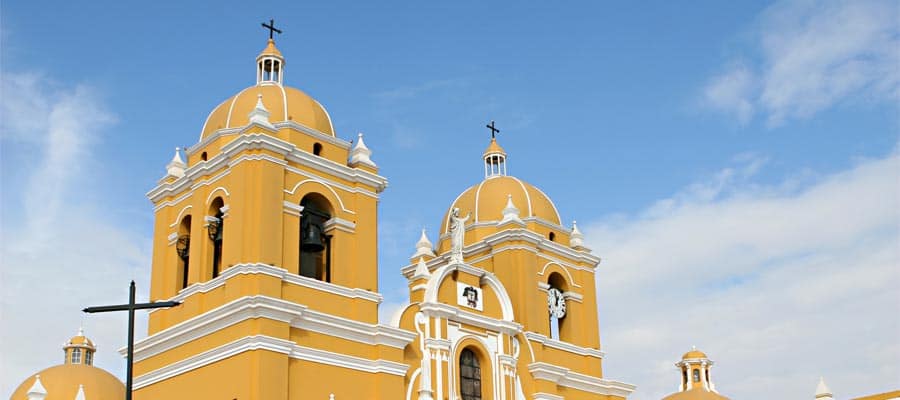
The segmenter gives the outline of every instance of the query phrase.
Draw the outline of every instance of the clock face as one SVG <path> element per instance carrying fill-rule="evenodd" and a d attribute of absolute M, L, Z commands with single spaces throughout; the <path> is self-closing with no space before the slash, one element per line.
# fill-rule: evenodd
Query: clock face
<path fill-rule="evenodd" d="M 566 313 L 566 309 L 565 298 L 562 292 L 555 288 L 550 288 L 548 291 L 548 308 L 551 316 L 555 317 L 559 319 L 565 317 Z"/>

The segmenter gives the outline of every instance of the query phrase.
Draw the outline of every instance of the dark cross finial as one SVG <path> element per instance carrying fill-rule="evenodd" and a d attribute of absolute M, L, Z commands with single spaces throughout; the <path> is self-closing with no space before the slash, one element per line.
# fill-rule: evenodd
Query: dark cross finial
<path fill-rule="evenodd" d="M 485 126 L 491 130 L 492 139 L 494 139 L 496 134 L 500 132 L 500 130 L 495 127 L 495 123 L 492 119 L 490 123 L 491 124 L 489 124 Z"/>
<path fill-rule="evenodd" d="M 269 24 L 263 23 L 262 24 L 263 27 L 269 30 L 269 39 L 273 39 L 273 36 L 276 31 L 279 35 L 280 33 L 281 35 L 282 31 L 274 27 L 274 19 L 270 19 Z"/>

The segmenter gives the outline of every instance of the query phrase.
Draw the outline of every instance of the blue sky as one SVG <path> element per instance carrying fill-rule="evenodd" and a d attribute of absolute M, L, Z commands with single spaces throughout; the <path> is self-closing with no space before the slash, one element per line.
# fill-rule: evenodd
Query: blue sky
<path fill-rule="evenodd" d="M 17 309 L 35 293 L 2 296 L 4 320 L 37 324 L 47 331 L 28 348 L 41 359 L 5 364 L 16 376 L 3 383 L 3 394 L 30 371 L 56 362 L 58 343 L 79 325 L 81 302 L 114 301 L 132 275 L 146 285 L 153 211 L 144 195 L 162 175 L 174 147 L 195 144 L 207 113 L 221 101 L 254 82 L 254 57 L 265 45 L 266 33 L 258 24 L 273 17 L 284 32 L 276 40 L 287 61 L 285 82 L 315 96 L 329 111 L 339 136 L 351 140 L 361 130 L 390 186 L 380 201 L 380 284 L 387 311 L 405 299 L 405 285 L 397 270 L 406 263 L 422 226 L 434 236 L 446 208 L 457 194 L 482 178 L 480 155 L 490 137 L 483 124 L 496 119 L 511 173 L 536 185 L 554 199 L 565 221 L 578 220 L 596 253 L 606 259 L 599 269 L 601 324 L 608 377 L 638 384 L 637 399 L 659 398 L 677 384 L 670 365 L 694 343 L 719 361 L 719 389 L 734 397 L 785 398 L 810 395 L 820 374 L 846 397 L 889 389 L 900 365 L 900 320 L 883 306 L 900 300 L 898 240 L 897 101 L 900 94 L 897 5 L 889 2 L 659 2 L 647 4 L 583 2 L 565 4 L 456 2 L 436 4 L 328 2 L 130 3 L 129 2 L 6 2 L 2 15 L 3 121 L 0 154 L 3 284 L 5 293 L 25 293 L 29 282 L 53 282 L 53 270 L 105 273 L 110 278 L 71 292 L 72 306 L 49 288 L 42 304 L 59 317 L 47 320 Z M 708 314 L 687 329 L 636 299 L 672 290 L 727 310 L 745 309 L 746 294 L 775 296 L 779 287 L 762 284 L 770 279 L 804 280 L 820 275 L 851 295 L 875 329 L 873 357 L 850 361 L 861 369 L 881 371 L 864 379 L 810 348 L 797 352 L 795 365 L 782 373 L 761 371 L 749 364 L 768 360 L 731 347 L 721 337 L 790 323 L 829 314 L 822 330 L 796 331 L 796 348 L 811 333 L 824 335 L 823 343 L 841 343 L 840 327 L 860 323 L 831 302 L 792 310 L 771 321 L 763 317 L 715 334 L 696 327 L 717 325 Z M 77 264 L 77 256 L 42 270 L 46 243 L 107 242 L 118 249 L 101 266 Z M 856 274 L 884 277 L 875 287 L 841 275 L 841 255 L 880 255 Z M 107 321 L 87 320 L 86 326 L 107 338 L 105 367 L 117 372 L 115 316 Z M 683 288 L 652 277 L 681 270 L 702 279 Z M 747 338 L 746 347 L 766 345 L 763 333 Z M 21 333 L 2 328 L 3 340 L 25 340 Z M 787 221 L 785 226 L 767 226 L 759 216 Z M 686 243 L 669 240 L 683 232 L 696 234 Z M 723 232 L 760 232 L 723 240 Z M 61 226 L 58 233 L 40 233 L 47 226 Z M 692 246 L 699 248 L 688 256 L 674 257 Z M 848 199 L 841 188 L 859 188 Z M 661 257 L 637 257 L 652 250 Z"/>

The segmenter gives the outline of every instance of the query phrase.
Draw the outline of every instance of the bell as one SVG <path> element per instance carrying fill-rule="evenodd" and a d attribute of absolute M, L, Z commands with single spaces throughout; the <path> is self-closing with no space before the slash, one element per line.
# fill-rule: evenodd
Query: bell
<path fill-rule="evenodd" d="M 308 252 L 320 252 L 324 250 L 324 247 L 321 234 L 321 229 L 314 223 L 309 223 L 307 226 L 306 233 L 303 237 L 301 245 L 301 250 Z"/>

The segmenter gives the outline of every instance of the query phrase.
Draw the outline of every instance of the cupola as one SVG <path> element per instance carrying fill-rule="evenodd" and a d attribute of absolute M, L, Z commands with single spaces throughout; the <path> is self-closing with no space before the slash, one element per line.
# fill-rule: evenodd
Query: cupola
<path fill-rule="evenodd" d="M 63 347 L 65 355 L 64 364 L 76 364 L 93 365 L 93 358 L 96 348 L 92 341 L 85 336 L 82 328 L 79 328 L 78 333 L 66 342 Z"/>
<path fill-rule="evenodd" d="M 270 85 L 272 84 L 283 85 L 283 79 L 284 59 L 280 51 L 276 48 L 274 38 L 269 38 L 266 48 L 256 57 L 257 65 L 257 85 Z"/>
<path fill-rule="evenodd" d="M 705 353 L 696 349 L 696 347 L 692 347 L 692 349 L 683 355 L 681 361 L 675 364 L 679 369 L 681 373 L 681 381 L 679 387 L 679 391 L 664 398 L 664 400 L 682 400 L 705 399 L 713 400 L 718 399 L 728 399 L 718 393 L 711 379 L 710 369 L 714 362 L 708 358 Z"/>

